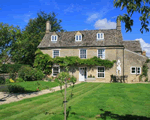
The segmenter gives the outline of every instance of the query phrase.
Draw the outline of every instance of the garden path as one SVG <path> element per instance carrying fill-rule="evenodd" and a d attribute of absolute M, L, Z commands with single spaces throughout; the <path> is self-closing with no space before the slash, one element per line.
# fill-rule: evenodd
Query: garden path
<path fill-rule="evenodd" d="M 60 86 L 56 86 L 58 87 L 54 87 L 50 89 L 42 90 L 37 92 L 29 93 L 22 94 L 18 93 L 12 93 L 0 92 L 0 105 L 3 104 L 14 102 L 22 100 L 28 98 L 30 98 L 45 94 L 54 92 L 55 91 L 59 91 L 60 90 Z M 80 83 L 82 82 L 76 82 L 75 85 Z M 62 86 L 62 89 L 64 89 L 64 86 Z"/>

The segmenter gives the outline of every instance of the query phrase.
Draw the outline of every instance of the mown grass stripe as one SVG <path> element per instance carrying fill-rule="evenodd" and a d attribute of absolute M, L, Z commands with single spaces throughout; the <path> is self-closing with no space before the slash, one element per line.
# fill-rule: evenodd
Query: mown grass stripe
<path fill-rule="evenodd" d="M 49 108 L 52 107 L 52 108 L 57 106 L 62 103 L 61 99 L 56 99 L 58 100 L 51 102 L 53 101 L 47 102 L 49 103 L 44 103 L 41 105 L 35 107 L 27 111 L 23 112 L 22 112 L 18 114 L 13 115 L 5 119 L 7 119 L 11 118 L 9 119 L 13 118 L 13 120 L 16 116 L 18 120 L 19 119 L 21 118 L 19 116 L 23 117 L 22 116 L 22 115 L 26 118 L 30 112 L 30 115 L 32 111 L 32 116 L 34 116 L 34 114 L 38 113 L 39 115 L 39 112 L 41 113 L 44 109 L 44 112 L 46 109 L 46 112 Z M 95 85 L 90 85 L 90 84 L 86 87 L 85 88 L 85 92 L 87 88 L 88 91 L 88 89 L 93 87 Z M 50 107 L 48 108 L 45 107 L 49 106 L 50 106 Z M 38 111 L 40 110 L 38 109 L 42 110 L 42 111 Z M 51 107 L 50 105 L 52 105 Z M 11 112 L 10 110 L 9 112 Z M 89 86 L 91 87 L 88 87 Z"/>
<path fill-rule="evenodd" d="M 40 98 L 40 102 L 43 98 L 44 99 L 50 98 L 50 100 L 59 95 L 55 94 L 56 93 L 60 94 L 59 93 L 61 94 L 60 91 L 57 91 L 53 93 L 49 93 L 42 95 L 38 96 L 31 98 L 27 98 L 20 101 L 15 102 L 8 104 L 0 105 L 0 112 L 3 108 L 3 111 L 5 109 L 9 109 L 11 106 L 11 108 L 19 106 L 21 107 L 22 104 L 23 106 L 29 104 L 33 102 L 39 101 Z M 75 85 L 74 90 L 76 90 L 77 89 L 78 91 L 78 87 L 81 87 L 85 85 L 82 83 L 80 84 Z M 70 91 L 71 88 L 69 86 L 68 90 Z M 51 94 L 51 98 L 50 96 Z M 53 94 L 53 98 L 52 96 Z M 36 98 L 38 97 L 38 99 Z M 27 100 L 29 101 L 26 101 Z"/>
<path fill-rule="evenodd" d="M 104 85 L 100 84 L 92 84 L 95 86 L 91 88 L 93 89 L 90 89 L 86 92 L 82 94 L 81 94 L 74 98 L 70 100 L 67 104 L 67 106 L 74 105 L 82 100 L 82 99 L 79 98 L 84 98 L 82 97 L 89 95 L 87 94 L 91 94 L 94 90 L 100 89 L 98 88 Z M 56 110 L 59 114 L 62 110 L 62 108 L 63 107 L 60 106 L 56 107 L 52 109 L 49 111 L 48 110 L 49 113 L 56 112 Z M 41 119 L 46 119 L 47 117 L 51 118 L 53 116 L 49 115 L 44 115 L 46 116 Z M 32 118 L 32 120 L 36 120 L 34 119 L 39 118 L 39 116 L 41 116 L 43 113 L 39 115 Z M 61 111 L 58 111 L 59 110 Z"/>

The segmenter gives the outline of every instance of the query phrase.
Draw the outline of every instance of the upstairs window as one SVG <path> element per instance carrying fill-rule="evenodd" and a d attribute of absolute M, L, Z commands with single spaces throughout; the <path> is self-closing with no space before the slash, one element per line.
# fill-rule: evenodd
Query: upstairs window
<path fill-rule="evenodd" d="M 52 35 L 51 37 L 51 41 L 57 41 L 57 35 Z"/>
<path fill-rule="evenodd" d="M 103 59 L 105 59 L 105 49 L 98 49 L 98 53 L 97 51 L 98 55 L 97 57 Z"/>
<path fill-rule="evenodd" d="M 131 67 L 131 74 L 141 74 L 141 68 L 139 67 Z"/>
<path fill-rule="evenodd" d="M 53 58 L 57 57 L 58 55 L 59 57 L 59 50 L 53 50 Z"/>
<path fill-rule="evenodd" d="M 86 58 L 86 49 L 80 49 L 80 58 Z"/>
<path fill-rule="evenodd" d="M 103 40 L 104 38 L 104 33 L 97 33 L 97 40 Z"/>
<path fill-rule="evenodd" d="M 75 37 L 75 41 L 82 41 L 82 35 L 76 35 Z"/>

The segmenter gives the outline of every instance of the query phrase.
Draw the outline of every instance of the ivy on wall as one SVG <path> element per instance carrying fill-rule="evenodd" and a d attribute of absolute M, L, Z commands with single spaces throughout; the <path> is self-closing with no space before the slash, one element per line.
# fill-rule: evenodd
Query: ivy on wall
<path fill-rule="evenodd" d="M 85 59 L 81 59 L 77 56 L 73 56 L 59 57 L 53 58 L 48 55 L 49 54 L 44 54 L 38 49 L 35 54 L 36 54 L 36 57 L 34 63 L 34 67 L 35 67 L 45 72 L 46 73 L 50 73 L 52 65 L 55 64 L 57 64 L 62 67 L 71 66 L 78 66 L 82 65 L 91 66 L 103 66 L 107 69 L 108 68 L 112 68 L 114 64 L 117 61 L 115 60 L 112 61 L 108 60 L 103 60 L 99 58 L 98 59 L 95 55 L 93 58 Z"/>

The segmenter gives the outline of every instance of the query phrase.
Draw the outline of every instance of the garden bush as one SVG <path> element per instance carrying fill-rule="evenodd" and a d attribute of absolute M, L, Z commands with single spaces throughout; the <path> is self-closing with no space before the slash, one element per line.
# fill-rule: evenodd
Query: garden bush
<path fill-rule="evenodd" d="M 0 77 L 0 84 L 5 84 L 5 78 L 4 77 Z"/>
<path fill-rule="evenodd" d="M 16 81 L 17 82 L 23 82 L 25 81 L 21 78 L 17 78 Z"/>
<path fill-rule="evenodd" d="M 6 78 L 5 83 L 5 84 L 9 84 L 10 82 L 9 78 Z"/>
<path fill-rule="evenodd" d="M 26 90 L 22 87 L 18 85 L 8 85 L 8 91 L 11 93 L 24 93 L 25 91 Z"/>
<path fill-rule="evenodd" d="M 44 77 L 45 76 L 41 70 L 36 70 L 38 69 L 27 66 L 23 66 L 23 68 L 22 66 L 18 72 L 19 79 L 20 78 L 21 78 L 25 81 L 31 81 L 42 80 Z"/>

